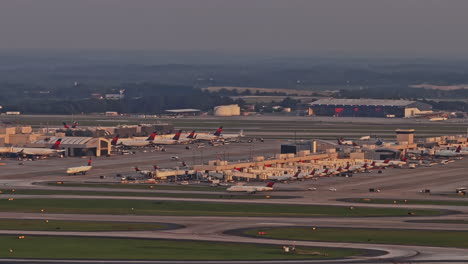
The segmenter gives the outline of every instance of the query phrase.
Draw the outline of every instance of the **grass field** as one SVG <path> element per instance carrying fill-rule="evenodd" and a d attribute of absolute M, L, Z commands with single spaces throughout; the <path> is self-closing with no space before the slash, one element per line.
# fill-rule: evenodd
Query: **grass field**
<path fill-rule="evenodd" d="M 147 184 L 131 184 L 109 183 L 73 183 L 63 182 L 63 184 L 57 184 L 57 182 L 50 182 L 46 184 L 51 186 L 68 187 L 80 187 L 99 188 L 122 189 L 135 189 L 170 190 L 193 191 L 214 191 L 221 192 L 226 190 L 226 187 L 219 186 L 217 187 L 204 186 L 182 185 L 169 185 Z"/>
<path fill-rule="evenodd" d="M 277 228 L 248 229 L 242 233 L 250 236 L 294 240 L 337 242 L 369 243 L 380 244 L 418 245 L 425 246 L 455 247 L 468 248 L 468 239 L 466 239 L 468 232 L 460 231 L 432 230 L 409 230 L 387 229 L 346 228 L 323 228 L 319 227 L 314 230 L 312 227 L 281 227 Z M 265 235 L 259 235 L 258 232 L 265 232 Z"/>
<path fill-rule="evenodd" d="M 344 199 L 344 201 L 353 202 L 363 203 L 378 204 L 399 204 L 420 205 L 443 205 L 464 206 L 468 206 L 468 201 L 464 201 L 442 200 L 410 200 L 388 199 L 378 199 L 362 198 L 360 199 L 358 198 L 354 199 Z"/>
<path fill-rule="evenodd" d="M 0 219 L 0 230 L 23 230 L 46 231 L 85 231 L 89 232 L 96 231 L 133 231 L 156 230 L 160 230 L 170 228 L 171 225 L 160 223 L 146 223 L 124 222 L 112 222 L 90 221 L 72 221 L 50 220 L 38 220 L 4 219 Z"/>
<path fill-rule="evenodd" d="M 89 237 L 35 236 L 26 236 L 23 240 L 15 236 L 0 236 L 0 258 L 29 258 L 62 259 L 116 259 L 123 260 L 127 259 L 136 260 L 248 260 L 271 259 L 310 259 L 341 258 L 365 253 L 365 251 L 352 249 L 299 248 L 303 254 L 286 254 L 282 252 L 281 246 L 269 245 L 191 241 L 136 239 L 94 238 Z M 314 255 L 315 251 L 324 255 Z"/>
<path fill-rule="evenodd" d="M 408 215 L 408 210 L 396 208 L 370 208 L 366 207 L 350 209 L 346 207 L 279 204 L 228 203 L 175 201 L 124 200 L 102 199 L 18 199 L 10 200 L 6 198 L 0 200 L 0 211 L 19 212 L 41 212 L 41 208 L 47 213 L 65 213 L 88 214 L 126 214 L 149 215 L 220 216 L 237 216 L 300 217 L 329 216 L 401 216 Z M 442 212 L 438 210 L 410 210 L 414 215 L 425 216 L 440 215 Z"/>
<path fill-rule="evenodd" d="M 1 192 L 5 195 L 17 194 L 32 195 L 69 195 L 92 196 L 117 196 L 126 197 L 124 196 L 133 197 L 158 197 L 181 198 L 190 198 L 213 199 L 281 199 L 296 198 L 293 196 L 261 195 L 239 194 L 234 195 L 230 194 L 213 194 L 183 193 L 172 193 L 150 192 L 126 192 L 104 191 L 98 191 L 60 190 L 47 190 L 15 189 L 15 191 L 8 190 Z"/>

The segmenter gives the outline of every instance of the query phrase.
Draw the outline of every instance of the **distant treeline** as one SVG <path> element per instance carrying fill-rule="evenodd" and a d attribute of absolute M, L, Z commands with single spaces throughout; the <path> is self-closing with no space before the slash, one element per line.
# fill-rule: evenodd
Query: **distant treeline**
<path fill-rule="evenodd" d="M 219 105 L 237 103 L 244 103 L 241 100 L 237 102 L 231 98 L 212 93 L 206 92 L 186 86 L 169 85 L 145 83 L 143 84 L 131 84 L 123 85 L 107 89 L 93 89 L 90 87 L 79 86 L 60 89 L 49 90 L 39 89 L 30 90 L 24 89 L 6 89 L 6 93 L 1 93 L 0 98 L 0 105 L 3 105 L 6 111 L 19 111 L 26 114 L 67 114 L 92 113 L 110 111 L 116 111 L 122 113 L 133 113 L 156 114 L 163 113 L 166 109 L 185 108 L 194 108 L 206 111 L 211 110 L 214 106 Z M 102 95 L 113 92 L 117 94 L 120 89 L 125 89 L 125 97 L 121 100 L 109 100 L 92 98 L 90 94 L 102 92 Z"/>

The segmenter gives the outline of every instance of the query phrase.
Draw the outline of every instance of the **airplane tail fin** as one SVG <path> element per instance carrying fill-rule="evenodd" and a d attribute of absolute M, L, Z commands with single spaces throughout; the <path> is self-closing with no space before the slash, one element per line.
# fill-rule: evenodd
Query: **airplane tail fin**
<path fill-rule="evenodd" d="M 71 127 L 65 122 L 62 123 L 64 128 L 68 129 Z"/>
<path fill-rule="evenodd" d="M 72 125 L 72 128 L 77 128 L 78 124 L 75 120 Z"/>
<path fill-rule="evenodd" d="M 119 138 L 119 135 L 117 135 L 112 139 L 111 144 L 112 145 L 116 145 Z"/>
<path fill-rule="evenodd" d="M 157 165 L 153 165 L 153 169 L 156 170 L 160 169 L 159 168 Z"/>
<path fill-rule="evenodd" d="M 340 139 L 337 139 L 338 145 L 342 145 L 342 143 Z"/>
<path fill-rule="evenodd" d="M 92 160 L 90 157 L 88 160 L 88 166 L 91 166 L 92 164 Z"/>
<path fill-rule="evenodd" d="M 182 130 L 180 130 L 174 135 L 173 140 L 179 140 L 180 136 L 182 132 Z"/>
<path fill-rule="evenodd" d="M 196 138 L 195 134 L 195 130 L 194 130 L 186 137 L 190 139 L 195 139 Z"/>
<path fill-rule="evenodd" d="M 224 126 L 220 126 L 215 132 L 213 135 L 217 136 L 221 136 L 222 131 L 223 127 Z"/>
<path fill-rule="evenodd" d="M 455 152 L 460 153 L 462 148 L 461 149 L 461 145 L 459 145 L 455 151 Z"/>
<path fill-rule="evenodd" d="M 134 167 L 136 172 L 142 171 L 138 168 L 138 167 Z"/>
<path fill-rule="evenodd" d="M 153 141 L 154 140 L 156 135 L 157 135 L 157 133 L 155 130 L 154 132 L 150 134 L 150 136 L 145 140 L 149 141 Z"/>
<path fill-rule="evenodd" d="M 59 149 L 61 144 L 62 139 L 60 138 L 61 139 L 57 139 L 53 146 L 50 148 L 55 149 Z"/>
<path fill-rule="evenodd" d="M 268 182 L 267 186 L 265 187 L 274 187 L 272 186 L 276 183 L 274 182 Z"/>

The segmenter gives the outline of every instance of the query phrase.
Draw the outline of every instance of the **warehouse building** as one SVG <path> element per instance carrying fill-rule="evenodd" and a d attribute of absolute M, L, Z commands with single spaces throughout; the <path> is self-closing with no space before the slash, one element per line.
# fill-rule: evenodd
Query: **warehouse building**
<path fill-rule="evenodd" d="M 431 113 L 433 109 L 431 105 L 419 102 L 406 100 L 392 100 L 370 99 L 345 99 L 323 98 L 308 104 L 309 108 L 309 114 L 319 116 L 353 117 L 413 117 L 417 115 Z"/>
<path fill-rule="evenodd" d="M 165 110 L 165 111 L 168 115 L 177 116 L 197 116 L 201 114 L 201 110 L 199 109 L 168 109 L 170 110 Z"/>
<path fill-rule="evenodd" d="M 240 114 L 240 109 L 239 105 L 235 104 L 231 105 L 223 105 L 214 107 L 214 115 L 217 116 L 239 116 Z"/>

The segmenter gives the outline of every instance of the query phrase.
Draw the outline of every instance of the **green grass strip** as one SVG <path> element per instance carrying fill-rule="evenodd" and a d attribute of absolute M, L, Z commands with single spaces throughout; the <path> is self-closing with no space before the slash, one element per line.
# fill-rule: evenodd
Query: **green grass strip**
<path fill-rule="evenodd" d="M 347 207 L 337 206 L 298 205 L 288 204 L 267 204 L 245 203 L 201 202 L 175 201 L 126 200 L 114 199 L 23 199 L 19 198 L 12 200 L 5 198 L 0 200 L 0 211 L 17 212 L 35 212 L 62 213 L 89 214 L 117 214 L 158 215 L 207 216 L 236 216 L 281 217 L 345 216 L 401 216 L 408 215 L 408 209 L 392 208 L 379 208 L 359 207 L 351 209 Z M 414 215 L 427 216 L 440 215 L 442 212 L 438 210 L 410 210 Z"/>
<path fill-rule="evenodd" d="M 156 230 L 168 229 L 172 226 L 168 224 L 158 223 L 147 223 L 125 222 L 115 222 L 93 221 L 69 221 L 55 220 L 39 219 L 35 220 L 7 219 L 0 219 L 0 230 L 23 230 L 46 231 L 84 231 L 88 232 L 97 231 L 133 231 Z"/>
<path fill-rule="evenodd" d="M 24 240 L 14 236 L 0 236 L 0 258 L 34 258 L 57 259 L 105 259 L 158 260 L 225 260 L 296 259 L 315 259 L 340 258 L 362 254 L 366 251 L 354 249 L 316 248 L 301 247 L 297 250 L 301 253 L 289 254 L 283 253 L 281 246 L 269 245 L 232 243 L 174 240 L 162 240 L 113 238 L 70 237 L 54 236 L 25 236 Z"/>
<path fill-rule="evenodd" d="M 384 244 L 415 245 L 426 246 L 453 247 L 468 248 L 467 232 L 459 231 L 433 230 L 409 230 L 387 229 L 344 228 L 324 228 L 318 227 L 314 229 L 313 227 L 281 227 L 277 228 L 272 228 L 250 229 L 243 232 L 244 234 L 252 236 L 279 239 L 315 241 L 336 242 L 344 242 L 363 243 Z M 264 235 L 259 235 L 259 232 L 264 232 Z"/>
<path fill-rule="evenodd" d="M 378 204 L 398 204 L 421 205 L 443 205 L 464 206 L 468 206 L 468 201 L 464 201 L 444 200 L 413 200 L 409 199 L 405 200 L 397 199 L 385 199 L 363 198 L 357 198 L 355 199 L 344 199 L 344 201 L 361 203 Z"/>
<path fill-rule="evenodd" d="M 248 194 L 233 194 L 229 193 L 223 194 L 213 194 L 191 193 L 187 192 L 181 193 L 169 193 L 159 192 L 156 190 L 153 192 L 127 192 L 105 191 L 92 191 L 70 190 L 43 190 L 21 189 L 15 189 L 15 191 L 7 190 L 2 191 L 3 194 L 8 195 L 16 194 L 29 195 L 70 195 L 93 196 L 119 196 L 126 197 L 124 196 L 134 197 L 158 197 L 181 198 L 189 198 L 212 199 L 248 199 L 246 200 L 255 199 L 281 199 L 296 198 L 293 196 L 282 196 L 258 194 L 254 195 Z"/>

